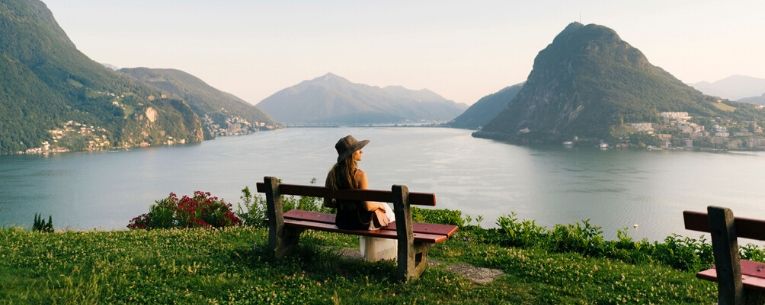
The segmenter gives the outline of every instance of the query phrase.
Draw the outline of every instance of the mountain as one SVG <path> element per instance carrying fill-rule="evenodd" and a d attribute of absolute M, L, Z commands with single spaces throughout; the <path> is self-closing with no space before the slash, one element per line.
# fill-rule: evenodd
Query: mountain
<path fill-rule="evenodd" d="M 93 61 L 79 51 L 59 26 L 45 4 L 37 0 L 2 0 L 0 4 L 0 95 L 0 153 L 15 153 L 20 151 L 43 152 L 49 149 L 57 151 L 76 150 L 98 150 L 118 147 L 122 148 L 166 144 L 200 142 L 203 136 L 200 120 L 186 103 L 177 99 L 161 99 L 157 91 L 139 84 Z"/>
<path fill-rule="evenodd" d="M 739 100 L 743 98 L 758 96 L 765 94 L 765 79 L 758 78 L 740 75 L 734 75 L 711 83 L 709 82 L 700 82 L 691 85 L 706 94 L 732 100 Z"/>
<path fill-rule="evenodd" d="M 427 89 L 415 91 L 398 86 L 378 87 L 353 83 L 339 76 L 330 73 L 323 76 L 302 82 L 294 86 L 282 90 L 261 101 L 257 106 L 280 122 L 290 124 L 367 124 L 436 121 L 448 121 L 460 114 L 468 106 L 450 101 Z"/>
<path fill-rule="evenodd" d="M 761 105 L 765 105 L 765 94 L 762 94 L 764 95 L 739 99 L 738 102 L 744 103 L 757 104 Z"/>
<path fill-rule="evenodd" d="M 448 124 L 450 127 L 470 129 L 479 129 L 488 123 L 504 110 L 523 87 L 523 83 L 509 86 L 497 92 L 484 97 L 480 99 L 463 113 Z"/>
<path fill-rule="evenodd" d="M 754 121 L 762 119 L 762 112 L 750 105 L 734 103 L 707 96 L 683 83 L 662 69 L 651 64 L 641 52 L 624 41 L 612 29 L 594 24 L 584 25 L 575 22 L 569 25 L 544 49 L 535 58 L 533 68 L 525 84 L 506 109 L 474 135 L 478 137 L 490 137 L 518 143 L 556 143 L 573 138 L 596 142 L 603 139 L 611 140 L 617 137 L 617 132 L 632 123 L 662 122 L 662 112 L 688 112 L 698 123 L 711 128 L 716 118 Z"/>
<path fill-rule="evenodd" d="M 142 83 L 152 87 L 166 95 L 186 101 L 192 109 L 202 120 L 206 138 L 211 138 L 218 135 L 245 133 L 275 125 L 274 121 L 266 114 L 253 105 L 235 96 L 212 87 L 200 79 L 188 73 L 173 69 L 125 68 L 118 71 Z"/>

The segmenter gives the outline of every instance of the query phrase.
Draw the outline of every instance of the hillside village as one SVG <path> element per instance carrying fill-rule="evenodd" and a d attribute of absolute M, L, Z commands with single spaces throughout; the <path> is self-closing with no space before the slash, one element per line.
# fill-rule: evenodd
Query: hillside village
<path fill-rule="evenodd" d="M 222 124 L 217 123 L 210 115 L 205 115 L 202 121 L 202 125 L 206 128 L 210 135 L 215 136 L 234 136 L 245 135 L 262 130 L 271 130 L 277 128 L 273 125 L 259 121 L 251 122 L 239 116 L 235 115 L 224 118 Z"/>
<path fill-rule="evenodd" d="M 762 127 L 755 122 L 739 122 L 718 117 L 703 120 L 695 119 L 687 112 L 662 112 L 658 114 L 662 121 L 658 123 L 644 122 L 628 123 L 614 129 L 614 135 L 622 141 L 616 144 L 617 148 L 642 147 L 653 150 L 679 149 L 688 150 L 700 149 L 731 150 L 765 150 L 765 133 Z"/>

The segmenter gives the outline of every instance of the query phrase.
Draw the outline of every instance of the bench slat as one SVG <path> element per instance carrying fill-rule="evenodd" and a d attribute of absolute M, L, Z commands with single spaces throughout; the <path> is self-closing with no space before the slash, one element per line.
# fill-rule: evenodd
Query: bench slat
<path fill-rule="evenodd" d="M 366 236 L 381 238 L 397 239 L 397 235 L 396 231 L 386 230 L 378 230 L 374 231 L 366 230 L 346 230 L 337 228 L 334 224 L 330 224 L 317 222 L 289 219 L 285 219 L 283 224 L 297 227 L 318 230 L 332 232 Z M 447 236 L 443 235 L 438 235 L 423 233 L 413 233 L 416 242 L 440 243 L 447 240 Z"/>
<path fill-rule="evenodd" d="M 745 288 L 765 291 L 765 263 L 756 262 L 747 260 L 741 260 L 740 262 L 742 278 L 742 282 Z M 696 275 L 698 278 L 712 281 L 716 281 L 717 279 L 716 269 L 712 268 L 697 273 Z"/>
<path fill-rule="evenodd" d="M 734 220 L 736 236 L 740 238 L 747 238 L 759 240 L 765 240 L 765 220 L 760 220 L 735 217 Z M 705 232 L 709 232 L 711 231 L 709 226 L 707 213 L 688 211 L 684 211 L 683 216 L 686 229 L 691 230 Z"/>
<path fill-rule="evenodd" d="M 421 223 L 413 223 L 412 227 L 414 234 L 421 233 L 439 235 L 443 235 L 447 237 L 447 238 L 452 236 L 458 231 L 458 227 L 454 225 L 439 224 Z M 396 231 L 396 222 L 394 222 L 382 229 Z"/>
<path fill-rule="evenodd" d="M 343 200 L 358 200 L 384 202 L 393 202 L 394 195 L 391 191 L 375 190 L 340 190 L 335 193 L 335 198 Z M 327 188 L 319 186 L 309 186 L 286 184 L 279 184 L 279 190 L 282 195 L 289 195 L 319 197 L 323 198 L 331 196 L 330 192 Z M 436 202 L 435 195 L 431 193 L 419 193 L 411 192 L 409 195 L 409 203 L 413 205 L 435 206 Z M 258 182 L 256 186 L 258 192 L 263 193 L 267 190 L 264 183 Z"/>
<path fill-rule="evenodd" d="M 294 209 L 283 214 L 285 219 L 303 220 L 324 223 L 335 225 L 335 214 L 330 214 L 310 211 L 298 210 Z M 450 237 L 457 232 L 458 227 L 454 225 L 419 223 L 413 223 L 413 233 L 424 233 L 438 235 L 443 235 Z M 395 222 L 381 229 L 384 230 L 396 230 Z"/>

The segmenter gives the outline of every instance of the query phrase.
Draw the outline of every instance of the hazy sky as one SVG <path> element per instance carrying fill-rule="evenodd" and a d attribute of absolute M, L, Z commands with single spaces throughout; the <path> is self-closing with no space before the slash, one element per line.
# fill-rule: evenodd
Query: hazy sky
<path fill-rule="evenodd" d="M 213 86 L 236 95 L 254 104 L 288 86 L 332 72 L 355 82 L 378 86 L 401 85 L 411 89 L 427 88 L 455 101 L 471 104 L 481 97 L 526 79 L 532 67 L 534 57 L 571 21 L 605 25 L 617 31 L 623 39 L 641 50 L 653 64 L 663 68 L 685 82 L 714 81 L 735 74 L 765 78 L 765 1 L 656 1 L 652 0 L 632 1 L 357 1 L 147 0 L 43 0 L 53 12 L 58 22 L 81 51 L 96 61 L 122 67 L 176 68 L 194 74 Z"/>

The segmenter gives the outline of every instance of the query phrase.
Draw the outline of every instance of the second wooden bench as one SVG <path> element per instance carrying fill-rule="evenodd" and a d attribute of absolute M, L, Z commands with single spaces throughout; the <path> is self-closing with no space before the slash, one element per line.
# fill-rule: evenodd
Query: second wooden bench
<path fill-rule="evenodd" d="M 730 209 L 721 207 L 709 206 L 706 213 L 689 211 L 683 211 L 685 229 L 711 233 L 715 267 L 698 272 L 697 277 L 703 279 L 718 282 L 718 304 L 732 305 L 749 304 L 765 304 L 765 263 L 740 259 L 737 238 L 747 238 L 759 240 L 765 240 L 765 220 L 759 220 L 735 217 Z"/>

